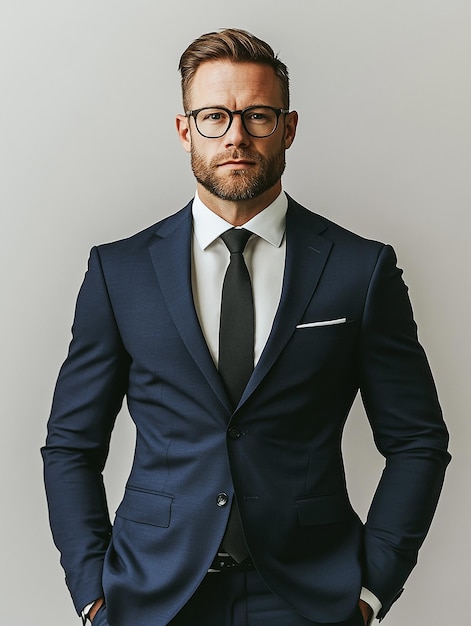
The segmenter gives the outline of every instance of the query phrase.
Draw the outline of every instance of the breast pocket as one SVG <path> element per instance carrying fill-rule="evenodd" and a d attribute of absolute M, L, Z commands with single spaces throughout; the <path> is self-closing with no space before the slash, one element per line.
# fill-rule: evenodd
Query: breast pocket
<path fill-rule="evenodd" d="M 341 366 L 348 359 L 356 345 L 358 337 L 358 324 L 353 320 L 345 317 L 318 321 L 300 320 L 292 336 L 291 341 L 293 352 L 300 359 L 306 359 L 307 362 L 314 357 L 316 366 L 322 367 Z"/>
<path fill-rule="evenodd" d="M 337 326 L 342 325 L 347 323 L 348 321 L 346 317 L 340 317 L 338 318 L 321 320 L 301 323 L 296 326 L 296 329 L 303 329 L 320 328 L 332 326 Z"/>

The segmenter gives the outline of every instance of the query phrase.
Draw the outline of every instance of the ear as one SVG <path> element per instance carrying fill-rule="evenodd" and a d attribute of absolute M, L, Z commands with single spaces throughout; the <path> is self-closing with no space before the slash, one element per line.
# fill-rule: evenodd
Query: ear
<path fill-rule="evenodd" d="M 298 121 L 298 114 L 296 111 L 292 111 L 286 115 L 285 124 L 285 148 L 288 149 L 292 144 L 294 140 L 296 134 L 296 130 Z"/>
<path fill-rule="evenodd" d="M 190 120 L 186 115 L 178 114 L 176 118 L 176 126 L 177 130 L 181 143 L 183 147 L 186 152 L 190 153 L 191 149 L 191 133 L 189 124 Z"/>

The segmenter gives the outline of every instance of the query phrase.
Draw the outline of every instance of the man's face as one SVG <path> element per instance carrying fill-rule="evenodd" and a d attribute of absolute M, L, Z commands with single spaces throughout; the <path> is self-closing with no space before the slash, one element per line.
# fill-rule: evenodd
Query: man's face
<path fill-rule="evenodd" d="M 199 184 L 212 194 L 224 200 L 233 201 L 242 201 L 257 197 L 279 184 L 285 165 L 285 151 L 291 144 L 294 138 L 296 123 L 295 113 L 281 116 L 276 131 L 270 137 L 256 138 L 249 135 L 243 126 L 240 115 L 235 115 L 227 133 L 219 138 L 206 138 L 200 135 L 196 128 L 194 119 L 180 116 L 179 133 L 186 150 L 190 152 L 193 172 Z M 190 96 L 191 109 L 214 106 L 222 106 L 234 111 L 255 105 L 262 105 L 283 108 L 280 85 L 272 68 L 254 63 L 234 63 L 226 61 L 208 61 L 199 67 L 192 82 Z"/>

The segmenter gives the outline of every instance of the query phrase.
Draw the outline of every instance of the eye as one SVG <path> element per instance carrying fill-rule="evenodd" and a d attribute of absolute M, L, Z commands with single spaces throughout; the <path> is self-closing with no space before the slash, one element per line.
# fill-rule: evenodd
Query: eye
<path fill-rule="evenodd" d="M 252 121 L 260 121 L 262 122 L 267 120 L 268 119 L 268 115 L 266 113 L 258 111 L 253 111 L 247 114 L 247 119 L 251 120 Z"/>
<path fill-rule="evenodd" d="M 227 112 L 222 109 L 203 109 L 198 115 L 198 121 L 202 123 L 216 123 L 227 122 L 229 118 Z"/>

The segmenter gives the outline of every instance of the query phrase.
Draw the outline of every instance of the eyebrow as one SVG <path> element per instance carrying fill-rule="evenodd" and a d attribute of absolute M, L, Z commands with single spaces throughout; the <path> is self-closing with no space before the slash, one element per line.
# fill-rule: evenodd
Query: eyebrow
<path fill-rule="evenodd" d="M 231 111 L 239 111 L 254 107 L 270 107 L 279 109 L 284 107 L 278 106 L 268 104 L 256 103 L 255 104 L 251 104 L 244 107 L 240 109 L 232 109 L 226 105 L 218 104 L 213 104 L 207 105 L 200 107 L 195 107 L 191 110 L 195 110 L 205 108 L 222 108 Z"/>

